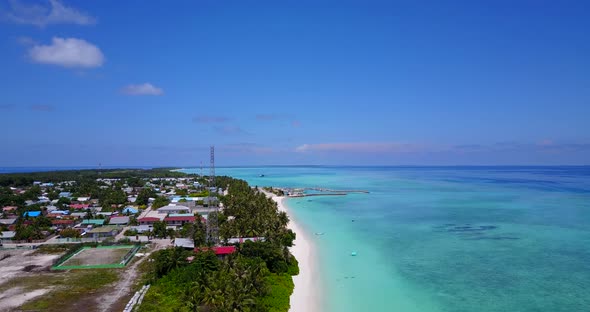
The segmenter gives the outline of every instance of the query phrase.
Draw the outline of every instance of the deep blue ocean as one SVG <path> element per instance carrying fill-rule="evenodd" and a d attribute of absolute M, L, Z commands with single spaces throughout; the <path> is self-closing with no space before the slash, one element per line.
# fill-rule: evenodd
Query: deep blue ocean
<path fill-rule="evenodd" d="M 453 311 L 590 311 L 590 167 L 264 167 L 260 168 L 221 168 L 216 172 L 247 180 L 252 186 L 323 187 L 338 189 L 365 189 L 371 193 L 289 199 L 288 204 L 296 219 L 310 235 L 317 248 L 322 285 L 317 285 L 324 301 L 322 311 L 396 311 L 407 312 Z M 325 235 L 313 235 L 319 231 Z M 354 250 L 358 256 L 350 256 Z"/>

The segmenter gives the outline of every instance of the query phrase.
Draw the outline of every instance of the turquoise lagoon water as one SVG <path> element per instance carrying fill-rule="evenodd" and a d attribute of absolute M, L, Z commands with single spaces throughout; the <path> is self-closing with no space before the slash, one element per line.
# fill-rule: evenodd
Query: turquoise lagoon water
<path fill-rule="evenodd" d="M 252 185 L 267 186 L 306 187 L 318 186 L 339 189 L 365 189 L 371 193 L 289 199 L 288 204 L 295 218 L 305 229 L 317 247 L 323 304 L 323 311 L 423 311 L 590 311 L 590 167 L 368 167 L 264 167 L 260 168 L 221 168 L 218 173 L 245 179 Z M 325 235 L 313 235 L 323 231 Z M 354 250 L 358 256 L 350 256 Z"/>

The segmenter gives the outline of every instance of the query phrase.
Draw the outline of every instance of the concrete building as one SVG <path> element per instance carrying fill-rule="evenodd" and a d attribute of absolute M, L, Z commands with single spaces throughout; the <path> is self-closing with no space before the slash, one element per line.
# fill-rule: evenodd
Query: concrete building
<path fill-rule="evenodd" d="M 185 213 L 190 213 L 190 209 L 188 207 L 172 205 L 168 205 L 157 209 L 157 210 L 159 214 L 166 214 Z"/>
<path fill-rule="evenodd" d="M 181 247 L 187 249 L 194 249 L 195 247 L 194 242 L 192 239 L 186 238 L 176 238 L 174 241 L 174 246 L 177 247 Z"/>
<path fill-rule="evenodd" d="M 114 225 L 125 225 L 129 223 L 130 219 L 128 216 L 118 216 L 116 217 L 111 217 L 109 221 L 109 224 Z"/>
<path fill-rule="evenodd" d="M 91 231 L 87 232 L 89 236 L 90 237 L 96 239 L 111 237 L 115 236 L 119 233 L 120 229 L 119 227 L 108 225 L 109 226 L 104 226 L 92 229 Z"/>

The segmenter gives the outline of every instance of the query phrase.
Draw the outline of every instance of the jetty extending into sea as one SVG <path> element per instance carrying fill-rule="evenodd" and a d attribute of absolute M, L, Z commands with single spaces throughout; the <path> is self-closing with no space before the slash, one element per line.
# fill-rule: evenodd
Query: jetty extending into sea
<path fill-rule="evenodd" d="M 330 189 L 319 187 L 310 187 L 306 188 L 282 188 L 281 190 L 289 197 L 298 197 L 321 196 L 342 196 L 347 195 L 353 193 L 361 193 L 368 194 L 370 191 L 362 190 L 338 190 Z M 315 193 L 305 193 L 311 191 Z"/>

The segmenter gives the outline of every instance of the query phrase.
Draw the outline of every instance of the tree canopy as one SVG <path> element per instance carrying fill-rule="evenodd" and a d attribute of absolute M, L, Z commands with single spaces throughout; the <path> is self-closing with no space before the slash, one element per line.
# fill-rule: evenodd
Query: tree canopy
<path fill-rule="evenodd" d="M 227 188 L 228 196 L 220 196 L 225 208 L 217 216 L 223 241 L 231 237 L 264 236 L 266 241 L 248 242 L 238 245 L 237 252 L 228 256 L 223 260 L 218 259 L 211 251 L 203 251 L 196 253 L 178 248 L 159 251 L 154 255 L 154 264 L 152 285 L 138 311 L 216 311 L 220 312 L 241 311 L 264 311 L 287 312 L 289 308 L 289 297 L 293 289 L 292 275 L 298 274 L 298 264 L 287 248 L 292 245 L 295 236 L 293 232 L 287 229 L 288 217 L 285 213 L 278 211 L 276 203 L 263 194 L 250 188 L 246 182 L 227 177 L 221 177 L 215 180 L 219 187 Z M 186 224 L 181 231 L 181 235 L 192 236 L 196 246 L 206 246 L 205 225 L 198 214 L 195 223 L 190 226 Z M 188 261 L 189 257 L 195 257 L 192 261 Z"/>

